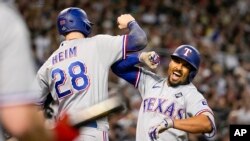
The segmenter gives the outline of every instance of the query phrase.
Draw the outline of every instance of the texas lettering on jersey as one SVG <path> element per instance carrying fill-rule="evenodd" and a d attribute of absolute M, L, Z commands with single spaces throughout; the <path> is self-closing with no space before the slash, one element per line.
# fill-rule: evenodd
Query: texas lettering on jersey
<path fill-rule="evenodd" d="M 178 119 L 184 119 L 185 113 L 184 107 L 183 109 L 182 106 L 179 106 L 174 102 L 170 100 L 162 98 L 150 97 L 149 98 L 145 98 L 143 101 L 143 112 L 154 112 L 162 114 L 167 116 L 171 118 Z"/>

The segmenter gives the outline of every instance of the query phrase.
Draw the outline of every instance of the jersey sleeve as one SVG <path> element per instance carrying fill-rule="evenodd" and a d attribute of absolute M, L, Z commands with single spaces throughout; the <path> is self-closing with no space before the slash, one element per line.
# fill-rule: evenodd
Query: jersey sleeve
<path fill-rule="evenodd" d="M 147 95 L 147 93 L 152 87 L 154 85 L 161 80 L 159 76 L 150 71 L 147 70 L 143 68 L 140 68 L 140 72 L 137 79 L 137 82 L 135 86 L 139 91 L 143 99 L 145 95 L 146 93 Z"/>
<path fill-rule="evenodd" d="M 209 133 L 207 133 L 203 134 L 209 138 L 210 138 L 214 136 L 216 132 L 215 120 L 214 119 L 214 114 L 210 107 L 209 106 L 205 98 L 195 89 L 192 93 L 189 94 L 189 97 L 187 101 L 187 106 L 186 111 L 187 109 L 187 114 L 192 117 L 192 116 L 196 116 L 200 114 L 202 114 L 206 115 L 209 119 L 213 128 L 211 132 Z"/>
<path fill-rule="evenodd" d="M 45 71 L 46 71 L 43 67 L 43 66 L 42 66 L 37 73 L 35 83 L 34 81 L 33 87 L 35 87 L 37 91 L 37 97 L 39 106 L 40 105 L 44 104 L 45 101 L 47 96 L 49 93 L 49 87 L 47 83 L 45 82 L 49 82 L 48 81 L 45 74 L 46 74 Z M 45 62 L 44 66 L 45 64 L 46 64 Z"/>
<path fill-rule="evenodd" d="M 104 63 L 107 62 L 111 62 L 112 65 L 115 61 L 116 61 L 120 59 L 125 59 L 126 55 L 127 37 L 127 35 L 119 36 L 101 35 L 97 35 L 95 39 L 96 39 L 97 47 L 98 48 L 97 53 L 100 57 L 100 61 Z"/>

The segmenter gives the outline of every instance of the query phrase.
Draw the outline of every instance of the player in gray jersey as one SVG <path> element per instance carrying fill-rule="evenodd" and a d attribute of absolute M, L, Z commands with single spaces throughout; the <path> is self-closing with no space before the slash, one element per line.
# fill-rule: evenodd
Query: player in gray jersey
<path fill-rule="evenodd" d="M 59 119 L 66 113 L 72 116 L 79 111 L 98 103 L 108 98 L 108 75 L 110 67 L 114 62 L 126 58 L 126 52 L 137 51 L 146 47 L 147 42 L 147 38 L 145 33 L 130 14 L 124 14 L 117 18 L 118 27 L 121 29 L 128 28 L 130 33 L 123 35 L 112 36 L 110 35 L 98 35 L 91 37 L 89 37 L 92 28 L 92 24 L 88 19 L 87 15 L 84 10 L 76 7 L 71 7 L 65 9 L 59 13 L 57 21 L 58 29 L 59 33 L 65 37 L 65 41 L 62 42 L 59 47 L 48 59 L 39 70 L 37 74 L 37 79 L 39 82 L 41 103 L 45 101 L 46 96 L 50 93 L 55 101 L 59 103 L 57 119 Z M 77 140 L 94 141 L 108 141 L 108 127 L 107 117 L 99 120 L 93 121 L 87 125 L 80 128 L 81 134 Z"/>
<path fill-rule="evenodd" d="M 46 128 L 44 122 L 45 122 L 42 110 L 41 111 L 37 105 L 37 99 L 35 96 L 36 91 L 32 86 L 36 73 L 33 59 L 31 49 L 29 37 L 29 32 L 22 17 L 19 12 L 11 1 L 4 1 L 0 0 L 0 18 L 1 16 L 0 25 L 0 31 L 1 35 L 0 42 L 0 54 L 1 58 L 0 61 L 1 65 L 0 70 L 0 123 L 11 136 L 7 137 L 14 137 L 21 141 L 60 141 L 64 140 L 68 138 L 69 132 L 72 127 L 70 126 L 66 126 L 62 123 L 56 125 L 55 132 L 50 130 Z M 61 135 L 59 139 L 56 135 L 56 132 L 61 134 L 62 128 L 66 130 L 65 134 Z M 4 141 L 3 137 L 0 138 L 0 141 Z M 0 133 L 1 137 L 4 134 Z M 57 131 L 58 127 L 61 129 Z M 70 131 L 70 136 L 72 135 Z"/>
<path fill-rule="evenodd" d="M 198 70 L 200 62 L 200 54 L 195 48 L 189 45 L 183 45 L 178 47 L 172 55 L 168 70 L 168 78 L 163 78 L 150 71 L 134 66 L 139 63 L 143 62 L 154 68 L 159 64 L 159 58 L 157 54 L 151 53 L 132 54 L 127 56 L 126 60 L 122 60 L 115 63 L 112 67 L 113 72 L 120 77 L 121 77 L 136 87 L 139 91 L 143 100 L 140 108 L 137 125 L 136 140 L 139 141 L 188 141 L 188 133 L 203 133 L 208 137 L 212 137 L 216 134 L 216 129 L 213 112 L 208 105 L 206 100 L 193 84 L 192 81 Z"/>
<path fill-rule="evenodd" d="M 24 140 L 26 141 L 38 139 L 38 136 L 44 136 L 44 140 L 48 140 L 47 135 L 44 131 L 45 131 L 44 123 L 42 119 L 42 116 L 35 104 L 34 89 L 32 89 L 31 84 L 35 77 L 35 68 L 33 62 L 28 30 L 19 12 L 11 1 L 4 1 L 0 0 L 0 31 L 1 35 L 0 42 L 0 54 L 1 58 L 0 61 L 1 65 L 0 70 L 0 125 L 4 127 L 7 132 L 12 136 L 18 137 L 20 141 Z M 0 141 L 4 140 L 1 136 Z M 0 136 L 3 135 L 1 132 Z M 5 137 L 9 138 L 10 136 Z"/>

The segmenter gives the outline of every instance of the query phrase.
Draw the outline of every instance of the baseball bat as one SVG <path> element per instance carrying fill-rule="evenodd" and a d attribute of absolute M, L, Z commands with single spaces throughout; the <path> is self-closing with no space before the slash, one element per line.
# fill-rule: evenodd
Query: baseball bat
<path fill-rule="evenodd" d="M 107 116 L 112 113 L 123 111 L 125 109 L 125 105 L 121 96 L 113 96 L 101 102 L 90 107 L 80 111 L 74 116 L 70 117 L 70 122 L 74 127 L 78 128 L 87 124 L 91 121 Z"/>

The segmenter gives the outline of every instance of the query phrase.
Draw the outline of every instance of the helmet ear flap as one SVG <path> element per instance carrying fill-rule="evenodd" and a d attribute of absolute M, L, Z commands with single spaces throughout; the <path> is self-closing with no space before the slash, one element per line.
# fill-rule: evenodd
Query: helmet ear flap
<path fill-rule="evenodd" d="M 92 24 L 87 22 L 83 22 L 83 34 L 87 37 L 91 32 L 92 28 Z"/>
<path fill-rule="evenodd" d="M 191 82 L 193 80 L 197 73 L 197 71 L 191 71 L 189 75 L 189 82 Z"/>

